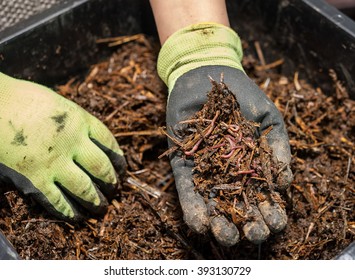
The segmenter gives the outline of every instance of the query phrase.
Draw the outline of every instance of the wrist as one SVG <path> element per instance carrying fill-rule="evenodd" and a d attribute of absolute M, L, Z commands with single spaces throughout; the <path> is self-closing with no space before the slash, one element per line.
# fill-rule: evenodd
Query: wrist
<path fill-rule="evenodd" d="M 191 70 L 204 66 L 214 65 L 227 66 L 244 71 L 241 62 L 243 54 L 242 52 L 241 41 L 237 33 L 230 28 L 224 25 L 215 23 L 209 23 L 205 22 L 191 25 L 181 29 L 171 35 L 161 48 L 158 59 L 158 74 L 168 87 L 170 92 L 173 88 L 176 81 L 179 77 Z"/>

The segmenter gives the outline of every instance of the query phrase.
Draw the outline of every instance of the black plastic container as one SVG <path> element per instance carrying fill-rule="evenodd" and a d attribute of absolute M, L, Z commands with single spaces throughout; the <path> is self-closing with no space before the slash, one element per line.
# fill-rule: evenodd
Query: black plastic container
<path fill-rule="evenodd" d="M 13 76 L 32 80 L 50 86 L 78 73 L 109 54 L 109 50 L 97 44 L 96 40 L 100 38 L 141 33 L 156 35 L 156 31 L 153 18 L 148 1 L 138 0 L 69 0 L 65 3 L 52 8 L 0 33 L 0 71 Z M 230 20 L 232 25 L 242 38 L 257 34 L 258 38 L 266 37 L 285 59 L 282 71 L 286 72 L 299 70 L 301 74 L 311 82 L 315 83 L 327 92 L 331 85 L 328 73 L 328 69 L 334 69 L 339 77 L 344 83 L 351 97 L 355 100 L 355 22 L 331 6 L 320 0 L 289 1 L 285 0 L 246 0 L 234 1 L 227 1 Z M 349 249 L 347 255 L 351 254 L 355 260 L 355 252 Z"/>

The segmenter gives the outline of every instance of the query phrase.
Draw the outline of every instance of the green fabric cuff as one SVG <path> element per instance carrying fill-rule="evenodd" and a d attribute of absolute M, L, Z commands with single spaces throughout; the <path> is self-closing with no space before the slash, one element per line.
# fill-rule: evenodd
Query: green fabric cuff
<path fill-rule="evenodd" d="M 170 36 L 163 45 L 159 54 L 157 66 L 158 74 L 168 87 L 170 93 L 174 87 L 176 80 L 181 76 L 189 71 L 199 67 L 212 65 L 227 66 L 244 71 L 241 62 L 243 55 L 241 41 L 239 37 L 235 31 L 225 25 L 214 23 L 200 23 L 191 25 L 179 30 Z"/>

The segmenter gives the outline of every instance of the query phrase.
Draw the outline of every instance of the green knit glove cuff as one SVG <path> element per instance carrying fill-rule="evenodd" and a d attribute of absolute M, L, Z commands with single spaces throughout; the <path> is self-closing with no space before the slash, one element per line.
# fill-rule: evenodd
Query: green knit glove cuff
<path fill-rule="evenodd" d="M 228 27 L 221 24 L 213 23 L 200 23 L 191 25 L 177 31 L 169 37 L 162 47 L 159 54 L 157 66 L 158 74 L 168 87 L 170 93 L 174 87 L 176 80 L 181 76 L 189 71 L 202 66 L 214 65 L 227 66 L 244 71 L 241 62 L 243 56 L 241 42 L 240 38 L 235 31 Z"/>

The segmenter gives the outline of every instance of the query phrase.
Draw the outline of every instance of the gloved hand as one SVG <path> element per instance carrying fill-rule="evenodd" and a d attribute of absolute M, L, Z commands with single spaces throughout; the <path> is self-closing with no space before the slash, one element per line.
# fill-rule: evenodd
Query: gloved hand
<path fill-rule="evenodd" d="M 279 187 L 284 188 L 288 186 L 293 177 L 289 166 L 291 157 L 288 138 L 282 117 L 273 103 L 245 73 L 241 65 L 242 53 L 241 43 L 237 34 L 231 29 L 223 25 L 211 23 L 200 23 L 185 28 L 176 32 L 166 40 L 160 51 L 158 61 L 158 73 L 169 89 L 169 95 L 167 107 L 167 123 L 168 133 L 173 134 L 172 130 L 178 130 L 179 122 L 189 119 L 198 111 L 207 100 L 207 94 L 211 89 L 211 84 L 208 75 L 218 82 L 223 72 L 224 82 L 235 95 L 240 105 L 241 111 L 245 118 L 260 123 L 259 134 L 270 126 L 274 126 L 266 138 L 278 160 L 286 165 L 279 177 Z M 192 176 L 194 162 L 174 152 L 170 158 L 180 202 L 184 215 L 184 219 L 190 228 L 199 233 L 205 233 L 209 228 L 219 243 L 226 246 L 235 245 L 239 239 L 239 232 L 235 225 L 231 223 L 224 217 L 220 216 L 214 217 L 209 215 L 206 203 L 200 194 L 195 191 Z M 287 222 L 286 212 L 279 204 L 274 201 L 267 200 L 251 210 L 257 217 L 255 220 L 247 223 L 243 228 L 245 236 L 252 242 L 257 244 L 263 242 L 268 237 L 270 230 L 274 232 L 282 230 Z"/>
<path fill-rule="evenodd" d="M 71 221 L 81 220 L 86 212 L 97 213 L 102 213 L 106 210 L 107 200 L 104 195 L 112 195 L 116 190 L 119 178 L 116 173 L 115 168 L 121 177 L 124 174 L 126 163 L 122 153 L 115 139 L 106 126 L 79 106 L 43 86 L 28 81 L 18 80 L 0 73 L 0 179 L 10 181 L 25 194 L 31 195 L 50 212 L 60 218 Z"/>

